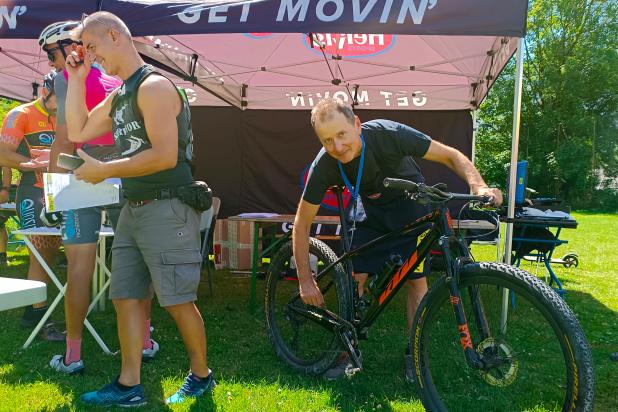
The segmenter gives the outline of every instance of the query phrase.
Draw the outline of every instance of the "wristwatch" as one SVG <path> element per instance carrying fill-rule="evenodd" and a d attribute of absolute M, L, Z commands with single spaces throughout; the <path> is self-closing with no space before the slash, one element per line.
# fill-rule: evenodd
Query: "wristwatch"
<path fill-rule="evenodd" d="M 8 191 L 10 190 L 10 186 L 2 186 L 0 190 L 4 190 Z"/>

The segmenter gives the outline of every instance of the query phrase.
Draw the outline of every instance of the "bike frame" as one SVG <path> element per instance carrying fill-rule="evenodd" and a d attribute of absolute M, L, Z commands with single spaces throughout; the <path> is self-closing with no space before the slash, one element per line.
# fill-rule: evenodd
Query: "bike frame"
<path fill-rule="evenodd" d="M 317 279 L 321 278 L 337 265 L 342 263 L 345 267 L 347 290 L 352 303 L 349 313 L 344 318 L 326 309 L 309 306 L 304 309 L 296 305 L 290 305 L 296 313 L 314 321 L 329 329 L 341 334 L 345 331 L 349 332 L 350 327 L 354 327 L 353 336 L 364 335 L 369 328 L 405 283 L 405 279 L 417 279 L 427 276 L 423 273 L 413 273 L 428 256 L 431 249 L 438 243 L 446 262 L 446 280 L 449 290 L 450 300 L 454 313 L 461 346 L 468 364 L 475 369 L 483 369 L 487 367 L 474 349 L 465 312 L 462 302 L 458 283 L 460 271 L 464 264 L 471 262 L 469 251 L 464 241 L 455 235 L 450 214 L 445 203 L 440 203 L 435 210 L 406 225 L 402 228 L 379 237 L 350 251 L 343 210 L 340 206 L 340 214 L 342 225 L 342 241 L 344 254 L 317 274 Z M 360 300 L 352 273 L 351 259 L 363 253 L 386 240 L 404 235 L 414 231 L 421 233 L 425 229 L 429 230 L 412 253 L 396 271 L 390 275 L 383 290 L 378 290 L 374 300 L 363 316 L 358 317 L 356 309 Z M 490 332 L 480 297 L 474 290 L 470 289 L 471 300 L 476 324 L 479 325 L 481 341 L 489 338 Z M 353 361 L 359 358 L 350 352 L 351 343 L 341 336 L 343 342 Z M 335 192 L 342 206 L 340 190 Z M 300 299 L 298 294 L 291 300 Z M 357 367 L 363 367 L 358 363 Z"/>

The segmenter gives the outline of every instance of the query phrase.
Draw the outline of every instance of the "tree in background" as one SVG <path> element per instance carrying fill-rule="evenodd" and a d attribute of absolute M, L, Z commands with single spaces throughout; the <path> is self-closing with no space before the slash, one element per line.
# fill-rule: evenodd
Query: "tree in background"
<path fill-rule="evenodd" d="M 574 207 L 616 208 L 618 197 L 615 189 L 605 188 L 618 180 L 618 12 L 618 3 L 612 1 L 532 0 L 530 4 L 527 35 L 525 39 L 525 56 L 519 158 L 529 160 L 528 185 L 543 194 L 564 198 Z M 477 137 L 477 165 L 491 182 L 504 187 L 506 180 L 505 166 L 510 160 L 510 147 L 514 82 L 514 62 L 510 61 L 479 110 L 479 127 Z"/>
<path fill-rule="evenodd" d="M 19 102 L 2 98 L 0 98 L 0 122 L 3 122 L 2 121 L 6 115 L 7 112 L 13 108 L 19 105 Z"/>
<path fill-rule="evenodd" d="M 20 104 L 18 101 L 0 98 L 0 127 L 5 117 L 7 112 Z M 19 177 L 19 171 L 13 168 L 12 173 L 13 173 L 12 180 L 14 183 L 18 181 Z"/>

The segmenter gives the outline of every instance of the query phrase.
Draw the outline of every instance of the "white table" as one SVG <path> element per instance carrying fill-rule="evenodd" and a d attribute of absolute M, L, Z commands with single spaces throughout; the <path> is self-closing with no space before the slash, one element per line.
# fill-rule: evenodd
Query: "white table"
<path fill-rule="evenodd" d="M 30 241 L 30 236 L 61 236 L 61 232 L 59 228 L 37 227 L 36 228 L 24 229 L 13 231 L 13 234 L 22 235 L 26 245 L 41 265 L 60 292 L 56 297 L 23 346 L 24 349 L 28 347 L 54 310 L 64 296 L 66 289 L 66 284 L 63 285 Z M 105 264 L 105 239 L 110 236 L 113 236 L 113 232 L 110 228 L 102 227 L 99 234 L 99 245 L 94 272 L 93 281 L 93 299 L 88 309 L 87 315 L 101 301 L 110 283 L 111 273 Z M 86 317 L 84 324 L 95 340 L 106 354 L 112 354 L 112 353 Z"/>
<path fill-rule="evenodd" d="M 12 309 L 29 305 L 46 300 L 47 296 L 47 288 L 44 282 L 29 280 L 10 278 L 0 277 L 0 311 Z"/>

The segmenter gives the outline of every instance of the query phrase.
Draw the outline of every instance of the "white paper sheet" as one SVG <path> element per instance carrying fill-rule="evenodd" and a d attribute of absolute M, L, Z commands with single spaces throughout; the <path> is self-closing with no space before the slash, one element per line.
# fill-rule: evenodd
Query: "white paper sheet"
<path fill-rule="evenodd" d="M 92 184 L 77 180 L 73 174 L 53 173 L 44 173 L 43 179 L 46 209 L 49 212 L 62 211 L 95 206 L 99 206 L 118 203 L 120 198 L 120 193 L 119 189 L 121 185 L 120 179 L 114 178 L 106 180 L 97 184 Z"/>

